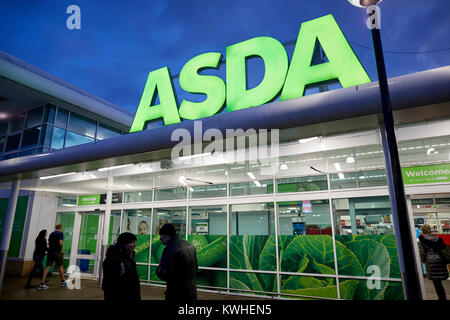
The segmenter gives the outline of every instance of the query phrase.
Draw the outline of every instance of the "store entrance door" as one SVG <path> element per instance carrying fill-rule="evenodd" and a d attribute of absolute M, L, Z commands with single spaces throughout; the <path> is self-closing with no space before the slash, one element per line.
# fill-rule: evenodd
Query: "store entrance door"
<path fill-rule="evenodd" d="M 74 228 L 71 254 L 70 265 L 75 265 L 79 267 L 82 276 L 97 278 L 99 271 L 99 266 L 101 262 L 100 251 L 101 253 L 101 241 L 103 232 L 104 216 L 104 211 L 96 210 L 94 211 L 78 211 L 75 215 Z"/>

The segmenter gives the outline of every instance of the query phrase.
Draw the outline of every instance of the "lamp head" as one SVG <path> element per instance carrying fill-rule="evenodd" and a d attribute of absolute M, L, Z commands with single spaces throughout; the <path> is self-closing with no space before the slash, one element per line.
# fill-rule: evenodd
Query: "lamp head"
<path fill-rule="evenodd" d="M 357 7 L 364 8 L 374 5 L 378 5 L 377 4 L 382 1 L 380 0 L 348 0 L 349 3 Z"/>

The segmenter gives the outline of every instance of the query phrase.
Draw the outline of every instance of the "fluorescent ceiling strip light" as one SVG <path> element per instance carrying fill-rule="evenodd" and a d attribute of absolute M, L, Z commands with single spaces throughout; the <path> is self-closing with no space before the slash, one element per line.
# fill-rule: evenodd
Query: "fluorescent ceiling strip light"
<path fill-rule="evenodd" d="M 319 139 L 319 137 L 315 136 L 317 137 L 314 137 L 303 139 L 298 140 L 299 143 L 305 143 L 313 141 Z"/>
<path fill-rule="evenodd" d="M 257 187 L 261 187 L 261 185 L 259 181 L 255 180 L 254 182 Z"/>
<path fill-rule="evenodd" d="M 341 168 L 340 163 L 336 162 L 335 164 L 334 162 L 334 165 L 337 171 L 342 171 Z"/>
<path fill-rule="evenodd" d="M 68 173 L 54 175 L 41 177 L 39 178 L 42 180 L 44 180 L 54 178 L 66 176 L 76 174 L 76 172 L 72 172 Z"/>
<path fill-rule="evenodd" d="M 121 165 L 109 167 L 103 168 L 99 168 L 98 171 L 105 171 L 117 169 L 127 167 L 135 165 L 133 164 L 127 164 L 125 165 Z"/>
<path fill-rule="evenodd" d="M 344 179 L 344 174 L 342 173 L 338 173 L 339 180 L 340 179 Z"/>
<path fill-rule="evenodd" d="M 256 179 L 252 172 L 247 172 L 247 174 L 251 179 L 255 180 Z"/>

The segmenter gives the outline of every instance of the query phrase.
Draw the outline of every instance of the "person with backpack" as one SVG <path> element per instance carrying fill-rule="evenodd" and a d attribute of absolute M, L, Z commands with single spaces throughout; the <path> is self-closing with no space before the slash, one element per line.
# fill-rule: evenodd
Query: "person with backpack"
<path fill-rule="evenodd" d="M 35 249 L 33 253 L 33 257 L 34 265 L 32 270 L 27 280 L 25 289 L 35 288 L 31 284 L 33 276 L 38 273 L 41 279 L 44 271 L 43 266 L 43 260 L 48 250 L 46 237 L 47 235 L 47 230 L 41 230 L 38 235 L 35 241 Z"/>
<path fill-rule="evenodd" d="M 446 294 L 442 282 L 448 278 L 447 262 L 441 252 L 447 248 L 442 239 L 442 238 L 432 235 L 431 227 L 425 223 L 421 228 L 422 233 L 419 238 L 419 251 L 421 260 L 425 265 L 427 277 L 429 279 L 433 282 L 439 300 L 446 300 Z"/>

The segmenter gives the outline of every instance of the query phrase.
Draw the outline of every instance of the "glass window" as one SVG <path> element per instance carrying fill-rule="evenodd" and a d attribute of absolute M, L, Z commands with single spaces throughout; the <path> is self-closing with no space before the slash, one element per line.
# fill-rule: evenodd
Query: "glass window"
<path fill-rule="evenodd" d="M 58 109 L 56 116 L 55 125 L 59 126 L 66 129 L 68 117 L 69 116 L 69 112 L 63 109 L 59 108 Z"/>
<path fill-rule="evenodd" d="M 6 152 L 12 151 L 18 149 L 19 147 L 21 136 L 21 134 L 17 134 L 12 136 L 7 137 L 7 141 L 5 151 Z"/>
<path fill-rule="evenodd" d="M 197 251 L 198 265 L 204 267 L 215 267 L 226 268 L 227 264 L 227 214 L 226 205 L 219 205 L 217 206 L 202 206 L 189 208 L 189 223 L 190 227 L 188 241 L 191 242 Z"/>
<path fill-rule="evenodd" d="M 21 149 L 25 149 L 34 148 L 38 146 L 39 144 L 39 139 L 42 127 L 37 127 L 25 130 L 24 129 L 23 135 Z"/>
<path fill-rule="evenodd" d="M 68 147 L 82 144 L 92 142 L 95 140 L 92 138 L 87 137 L 73 132 L 67 131 L 66 142 L 65 147 Z"/>
<path fill-rule="evenodd" d="M 121 211 L 119 210 L 112 210 L 111 213 L 110 218 L 109 233 L 108 244 L 110 245 L 116 242 L 118 236 L 121 232 Z"/>
<path fill-rule="evenodd" d="M 260 181 L 248 182 L 240 183 L 236 183 L 230 184 L 231 191 L 230 192 L 231 196 L 243 196 L 247 195 L 268 194 L 273 193 L 273 180 L 262 180 Z"/>
<path fill-rule="evenodd" d="M 220 185 L 213 185 L 197 186 L 189 187 L 190 192 L 189 194 L 191 199 L 201 198 L 222 197 L 226 197 L 227 195 L 227 188 L 226 184 L 222 184 Z"/>
<path fill-rule="evenodd" d="M 186 234 L 186 207 L 175 207 L 171 208 L 154 208 L 152 234 L 152 262 L 158 264 L 160 261 L 164 247 L 161 242 L 159 236 L 159 231 L 162 226 L 167 223 L 170 223 L 174 225 L 179 236 L 184 239 Z"/>
<path fill-rule="evenodd" d="M 63 129 L 59 129 L 61 128 L 54 127 L 52 136 L 51 147 L 54 149 L 59 149 L 64 147 L 64 143 L 65 135 L 66 131 Z"/>
<path fill-rule="evenodd" d="M 274 209 L 273 203 L 257 203 L 253 204 L 240 204 L 231 206 L 230 224 L 230 250 L 229 254 L 230 264 L 230 268 L 234 269 L 255 270 L 276 270 L 276 263 L 275 254 L 276 250 L 275 241 L 275 236 Z"/>
<path fill-rule="evenodd" d="M 56 216 L 56 224 L 61 224 L 63 229 L 62 231 L 64 235 L 63 247 L 64 257 L 64 265 L 66 269 L 69 264 L 72 244 L 72 239 L 75 215 L 75 212 L 59 212 Z M 47 239 L 51 232 L 51 230 L 47 230 Z"/>
<path fill-rule="evenodd" d="M 169 200 L 186 199 L 187 195 L 187 193 L 186 195 L 187 189 L 184 187 L 179 187 L 181 188 L 160 189 L 155 190 L 155 201 L 165 201 Z"/>
<path fill-rule="evenodd" d="M 3 159 L 10 159 L 18 157 L 18 153 L 12 153 L 14 154 L 9 154 L 5 156 L 3 156 Z"/>
<path fill-rule="evenodd" d="M 331 189 L 337 189 L 358 188 L 379 186 L 383 186 L 387 185 L 387 178 L 385 170 L 370 170 L 372 171 L 352 172 L 342 172 L 335 174 L 330 174 L 330 179 Z"/>
<path fill-rule="evenodd" d="M 99 123 L 97 135 L 97 139 L 101 140 L 104 139 L 109 138 L 120 135 L 120 130 L 114 129 L 105 125 Z"/>
<path fill-rule="evenodd" d="M 97 123 L 96 122 L 77 114 L 72 112 L 70 115 L 70 117 L 68 129 L 72 131 L 76 132 L 89 137 L 95 138 L 96 132 Z"/>
<path fill-rule="evenodd" d="M 125 203 L 142 202 L 151 202 L 152 200 L 152 190 L 148 190 L 146 191 L 126 192 L 124 193 Z"/>
<path fill-rule="evenodd" d="M 25 113 L 22 113 L 11 118 L 8 133 L 13 133 L 11 132 L 19 131 L 23 129 L 25 117 Z"/>
<path fill-rule="evenodd" d="M 8 119 L 6 118 L 0 118 L 0 136 L 6 135 L 7 130 L 8 126 Z"/>
<path fill-rule="evenodd" d="M 77 206 L 77 196 L 73 196 L 66 195 L 58 197 L 58 207 L 70 207 Z"/>
<path fill-rule="evenodd" d="M 52 125 L 45 125 L 43 126 L 43 130 L 44 134 L 41 137 L 41 145 L 45 146 L 50 147 L 53 127 Z"/>
<path fill-rule="evenodd" d="M 394 234 L 393 225 L 389 197 L 384 197 L 357 198 L 341 199 L 334 199 L 332 203 L 335 220 L 335 231 L 337 235 L 345 235 L 350 234 L 357 235 L 362 234 L 366 235 L 375 234 Z"/>
<path fill-rule="evenodd" d="M 268 292 L 276 292 L 277 288 L 276 279 L 277 279 L 276 274 L 269 274 L 238 272 L 230 272 L 230 291 L 234 293 L 247 294 L 252 294 L 251 291 Z M 262 293 L 256 293 L 261 295 L 265 295 Z"/>
<path fill-rule="evenodd" d="M 27 150 L 29 151 L 20 152 L 19 156 L 21 157 L 24 156 L 31 155 L 39 153 L 39 148 L 34 148 L 36 149 Z"/>
<path fill-rule="evenodd" d="M 33 127 L 42 123 L 43 107 L 40 107 L 36 108 L 27 112 L 26 120 L 25 124 L 25 128 L 29 128 Z"/>
<path fill-rule="evenodd" d="M 2 154 L 4 145 L 5 143 L 5 139 L 6 138 L 2 137 L 0 139 L 0 155 Z"/>
<path fill-rule="evenodd" d="M 137 238 L 136 246 L 135 250 L 136 256 L 135 255 L 136 262 L 142 262 L 144 263 L 149 262 L 150 232 L 150 225 L 151 209 L 131 209 L 129 210 L 124 210 L 123 213 L 122 228 L 121 232 L 130 232 L 134 234 Z"/>
<path fill-rule="evenodd" d="M 45 124 L 45 122 L 53 124 L 55 120 L 56 108 L 56 106 L 48 104 L 49 105 L 46 105 L 44 109 L 44 114 L 43 121 Z"/>
<path fill-rule="evenodd" d="M 371 288 L 366 284 L 371 281 L 369 280 L 343 279 L 339 279 L 339 284 L 341 296 L 341 299 L 348 300 L 404 300 L 403 286 L 401 281 L 396 282 L 394 281 L 380 281 L 378 285 Z"/>
<path fill-rule="evenodd" d="M 307 192 L 323 190 L 327 190 L 328 188 L 326 175 L 320 175 L 318 176 L 314 176 L 291 178 L 281 179 L 277 179 L 277 189 L 279 193 L 292 192 Z"/>
<path fill-rule="evenodd" d="M 337 299 L 337 288 L 335 278 L 302 276 L 288 275 L 281 274 L 280 288 L 280 292 L 287 294 L 286 296 L 282 295 L 282 297 L 292 299 L 296 296 L 313 297 L 320 297 L 333 298 Z M 356 285 L 353 289 L 356 289 Z"/>

